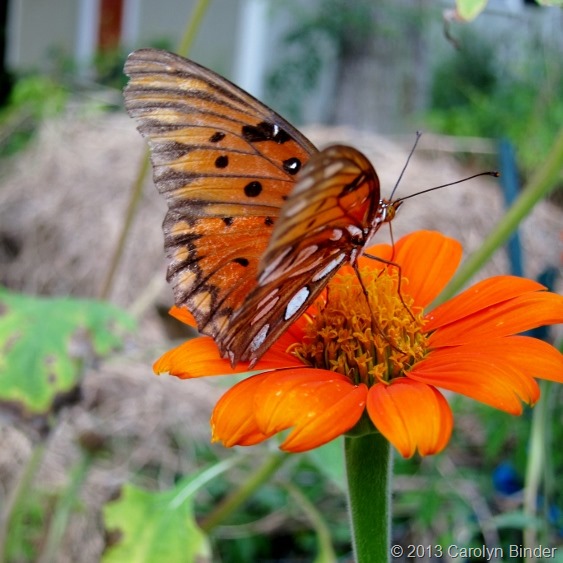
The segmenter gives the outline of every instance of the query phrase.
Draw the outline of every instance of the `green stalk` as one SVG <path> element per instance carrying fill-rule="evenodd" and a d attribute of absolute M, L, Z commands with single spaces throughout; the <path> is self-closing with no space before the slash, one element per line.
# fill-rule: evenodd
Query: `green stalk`
<path fill-rule="evenodd" d="M 55 563 L 58 558 L 64 534 L 67 528 L 73 509 L 79 501 L 79 493 L 87 477 L 94 458 L 89 452 L 81 451 L 81 458 L 76 464 L 72 470 L 70 476 L 70 482 L 58 500 L 50 524 L 47 535 L 46 542 L 41 555 L 38 559 L 38 563 Z"/>
<path fill-rule="evenodd" d="M 281 452 L 273 452 L 262 465 L 255 470 L 245 482 L 222 501 L 213 512 L 200 522 L 200 528 L 207 533 L 215 527 L 224 521 L 242 505 L 265 483 L 269 481 L 272 476 L 285 461 L 289 458 L 289 454 Z"/>
<path fill-rule="evenodd" d="M 108 299 L 115 280 L 115 276 L 119 265 L 122 259 L 126 243 L 131 233 L 131 229 L 138 210 L 138 205 L 141 199 L 144 181 L 150 167 L 149 152 L 146 151 L 140 164 L 136 179 L 132 185 L 128 205 L 119 238 L 110 261 L 110 265 L 105 278 L 99 295 L 101 299 Z M 194 41 L 210 1 L 211 0 L 199 0 L 193 11 L 177 49 L 182 54 L 187 55 Z"/>
<path fill-rule="evenodd" d="M 356 437 L 345 436 L 345 451 L 349 506 L 355 559 L 356 563 L 384 563 L 389 561 L 390 548 L 391 494 L 392 461 L 390 444 L 380 433 L 373 433 Z"/>
<path fill-rule="evenodd" d="M 549 442 L 546 433 L 549 425 L 550 409 L 548 398 L 551 382 L 541 380 L 540 385 L 542 398 L 534 408 L 532 412 L 532 419 L 526 471 L 523 505 L 524 512 L 532 522 L 537 517 L 537 500 L 539 495 L 546 462 L 546 446 Z M 524 547 L 531 548 L 539 545 L 536 526 L 530 525 L 525 528 L 523 536 L 524 542 Z M 526 563 L 535 561 L 535 558 L 525 557 Z"/>
<path fill-rule="evenodd" d="M 209 4 L 210 0 L 199 0 L 192 13 L 181 40 L 180 41 L 177 48 L 177 53 L 181 54 L 184 56 L 188 56 L 190 50 L 194 42 Z"/>
<path fill-rule="evenodd" d="M 15 485 L 9 494 L 5 504 L 0 511 L 0 563 L 8 562 L 8 534 L 15 524 L 14 519 L 20 516 L 17 510 L 23 510 L 27 499 L 31 493 L 31 489 L 33 481 L 46 452 L 46 440 L 35 445 L 29 458 L 20 473 L 19 477 L 16 481 Z"/>
<path fill-rule="evenodd" d="M 523 219 L 531 212 L 536 204 L 550 193 L 561 176 L 563 167 L 563 128 L 561 128 L 550 152 L 545 161 L 537 167 L 536 171 L 521 194 L 497 226 L 484 241 L 481 247 L 466 260 L 452 280 L 434 303 L 436 305 L 449 299 L 461 290 L 465 285 L 483 266 L 487 262 L 497 249 L 504 245 Z"/>
<path fill-rule="evenodd" d="M 318 553 L 313 563 L 337 563 L 337 558 L 333 547 L 329 528 L 322 514 L 300 489 L 291 483 L 285 483 L 284 485 L 298 505 L 303 511 L 312 525 L 316 533 L 318 546 Z"/>

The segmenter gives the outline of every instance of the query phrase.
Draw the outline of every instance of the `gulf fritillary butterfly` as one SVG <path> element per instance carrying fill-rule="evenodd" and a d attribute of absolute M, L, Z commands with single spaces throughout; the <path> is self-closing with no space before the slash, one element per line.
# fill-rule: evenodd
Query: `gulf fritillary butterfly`
<path fill-rule="evenodd" d="M 167 200 L 169 208 L 163 225 L 168 262 L 167 280 L 172 284 L 177 305 L 188 309 L 197 321 L 199 331 L 213 337 L 223 357 L 229 358 L 233 367 L 240 361 L 249 361 L 252 367 L 281 334 L 306 310 L 343 263 L 355 264 L 365 245 L 384 222 L 391 221 L 400 202 L 381 200 L 379 179 L 369 160 L 354 147 L 333 145 L 319 152 L 309 140 L 275 112 L 227 80 L 200 65 L 172 53 L 151 49 L 140 49 L 129 56 L 124 71 L 131 78 L 125 90 L 125 107 L 150 145 L 155 185 Z"/>

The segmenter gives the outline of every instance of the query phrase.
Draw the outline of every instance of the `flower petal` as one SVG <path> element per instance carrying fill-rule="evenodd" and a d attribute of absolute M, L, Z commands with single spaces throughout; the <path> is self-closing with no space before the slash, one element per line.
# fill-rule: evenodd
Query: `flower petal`
<path fill-rule="evenodd" d="M 235 368 L 231 367 L 229 360 L 222 358 L 215 343 L 210 337 L 202 336 L 187 341 L 177 347 L 166 352 L 153 364 L 153 371 L 158 375 L 166 373 L 182 379 L 194 378 L 208 376 L 225 375 L 248 372 L 248 362 L 240 362 Z M 298 359 L 286 352 L 289 345 L 294 342 L 293 337 L 289 334 L 284 334 L 266 353 L 253 368 L 252 371 L 269 370 L 278 368 L 303 365 Z"/>
<path fill-rule="evenodd" d="M 366 253 L 401 266 L 402 277 L 406 279 L 402 288 L 404 292 L 414 298 L 416 306 L 425 307 L 435 298 L 450 280 L 458 267 L 462 254 L 462 248 L 459 242 L 434 231 L 422 231 L 414 232 L 400 239 L 393 247 L 387 244 L 375 245 L 366 249 Z M 361 268 L 374 267 L 373 262 L 377 264 L 377 269 L 382 267 L 375 261 L 364 257 L 358 262 Z"/>
<path fill-rule="evenodd" d="M 185 308 L 174 305 L 169 309 L 169 315 L 170 315 L 178 320 L 183 323 L 193 327 L 197 329 L 197 323 L 195 319 L 191 313 Z"/>
<path fill-rule="evenodd" d="M 499 304 L 521 295 L 546 289 L 545 287 L 535 281 L 514 276 L 496 276 L 479 282 L 431 311 L 426 317 L 427 323 L 424 329 L 431 331 L 469 316 L 480 311 Z"/>
<path fill-rule="evenodd" d="M 361 416 L 364 409 L 367 387 L 363 385 L 355 386 L 344 376 L 331 371 L 308 368 L 301 368 L 275 372 L 265 379 L 255 394 L 255 414 L 258 426 L 264 434 L 270 435 L 292 427 L 292 431 L 280 447 L 285 451 L 296 452 L 305 451 L 319 446 L 330 441 L 353 427 Z"/>
<path fill-rule="evenodd" d="M 434 300 L 450 280 L 457 269 L 462 258 L 462 245 L 454 239 L 445 236 L 438 232 L 430 231 L 418 231 L 399 240 L 396 245 L 393 261 L 401 265 L 402 275 L 409 283 L 405 285 L 404 292 L 413 297 L 417 306 L 425 307 Z"/>
<path fill-rule="evenodd" d="M 216 405 L 211 418 L 212 436 L 212 442 L 220 441 L 227 447 L 238 445 L 253 445 L 261 442 L 275 433 L 265 434 L 259 429 L 254 416 L 255 393 L 263 381 L 271 374 L 265 373 L 250 377 L 238 383 L 223 395 Z"/>
<path fill-rule="evenodd" d="M 404 458 L 412 457 L 417 449 L 421 455 L 430 455 L 440 452 L 448 443 L 453 426 L 453 417 L 450 408 L 442 394 L 430 386 L 403 378 L 395 380 L 389 385 L 377 384 L 369 389 L 367 400 L 367 411 L 372 421 L 381 434 L 390 441 Z"/>
<path fill-rule="evenodd" d="M 415 365 L 407 375 L 411 379 L 459 393 L 503 411 L 518 415 L 522 413 L 522 401 L 532 405 L 539 399 L 539 388 L 535 380 L 524 370 L 530 362 L 518 363 L 519 355 L 512 359 L 510 353 L 516 351 L 518 341 L 512 344 L 510 337 L 497 339 L 489 342 L 481 348 L 477 346 L 464 346 L 434 350 L 423 360 Z"/>
<path fill-rule="evenodd" d="M 465 344 L 477 344 L 481 342 L 485 342 L 489 339 L 512 335 L 544 325 L 563 323 L 563 296 L 545 291 L 530 291 L 486 308 L 441 328 L 432 334 L 429 341 L 431 347 L 446 346 Z M 427 325 L 424 330 L 430 330 Z"/>

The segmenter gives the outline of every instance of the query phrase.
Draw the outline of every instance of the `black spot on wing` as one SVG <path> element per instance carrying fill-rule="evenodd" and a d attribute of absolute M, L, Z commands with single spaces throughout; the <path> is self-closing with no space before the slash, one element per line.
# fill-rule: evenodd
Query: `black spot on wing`
<path fill-rule="evenodd" d="M 218 168 L 223 169 L 221 168 L 226 168 L 228 165 L 229 159 L 228 161 L 228 156 L 224 155 L 217 157 L 215 161 L 215 166 Z"/>
<path fill-rule="evenodd" d="M 252 143 L 268 141 L 273 141 L 279 144 L 282 144 L 292 139 L 291 137 L 286 131 L 282 129 L 276 124 L 265 121 L 255 126 L 249 125 L 242 126 L 242 135 L 245 140 Z"/>
<path fill-rule="evenodd" d="M 212 143 L 217 143 L 223 139 L 225 137 L 225 133 L 221 132 L 216 132 L 210 137 L 209 141 Z"/>
<path fill-rule="evenodd" d="M 238 258 L 233 259 L 233 263 L 234 262 L 244 267 L 247 267 L 249 264 L 249 260 L 246 258 L 242 257 L 238 257 Z"/>
<path fill-rule="evenodd" d="M 257 181 L 250 181 L 244 188 L 244 192 L 247 197 L 257 197 L 261 193 L 263 188 L 261 183 Z"/>
<path fill-rule="evenodd" d="M 283 161 L 282 164 L 284 169 L 288 174 L 293 175 L 297 174 L 301 168 L 302 164 L 299 158 L 293 157 Z"/>

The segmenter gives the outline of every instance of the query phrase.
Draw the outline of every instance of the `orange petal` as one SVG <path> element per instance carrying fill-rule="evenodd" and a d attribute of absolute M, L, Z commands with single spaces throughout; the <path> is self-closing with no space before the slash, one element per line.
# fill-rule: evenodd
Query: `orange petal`
<path fill-rule="evenodd" d="M 481 355 L 493 358 L 529 377 L 550 380 L 556 382 L 563 383 L 563 354 L 553 346 L 541 340 L 526 336 L 510 336 L 484 342 L 478 345 L 478 350 Z"/>
<path fill-rule="evenodd" d="M 271 436 L 274 432 L 268 435 L 262 432 L 257 425 L 255 415 L 255 393 L 265 378 L 272 374 L 267 373 L 253 376 L 241 381 L 224 394 L 215 406 L 211 419 L 212 435 L 212 442 L 219 441 L 228 448 L 237 445 L 252 445 L 263 441 Z"/>
<path fill-rule="evenodd" d="M 408 374 L 408 378 L 459 393 L 514 415 L 522 414 L 522 401 L 532 405 L 539 399 L 539 388 L 535 380 L 521 369 L 517 360 L 512 360 L 505 350 L 510 351 L 513 347 L 509 342 L 509 337 L 491 342 L 482 350 L 477 346 L 464 346 L 434 350 L 428 357 L 416 364 Z"/>
<path fill-rule="evenodd" d="M 545 289 L 545 287 L 535 281 L 514 276 L 496 276 L 477 283 L 453 298 L 435 308 L 426 317 L 427 323 L 424 329 L 431 331 L 450 323 L 457 321 L 482 310 L 527 293 Z"/>
<path fill-rule="evenodd" d="M 430 303 L 440 292 L 452 277 L 458 267 L 462 254 L 461 243 L 438 232 L 425 230 L 415 232 L 400 239 L 396 244 L 394 248 L 385 244 L 377 245 L 366 249 L 366 253 L 379 257 L 383 260 L 390 261 L 401 266 L 402 277 L 408 279 L 408 285 L 405 281 L 402 290 L 413 297 L 417 306 L 424 307 Z M 369 260 L 364 257 L 360 262 L 360 267 L 370 267 Z M 381 268 L 380 263 L 376 267 Z"/>
<path fill-rule="evenodd" d="M 462 247 L 459 242 L 434 231 L 418 231 L 400 239 L 397 243 L 393 260 L 401 265 L 402 275 L 410 282 L 405 287 L 405 292 L 414 298 L 416 305 L 424 307 L 434 300 L 450 280 L 457 269 L 462 256 Z"/>
<path fill-rule="evenodd" d="M 197 323 L 195 319 L 191 313 L 185 308 L 174 305 L 169 309 L 169 315 L 170 315 L 178 320 L 183 323 L 193 327 L 197 329 Z"/>
<path fill-rule="evenodd" d="M 291 369 L 272 373 L 263 382 L 255 394 L 256 420 L 261 431 L 268 435 L 293 427 L 292 431 L 280 447 L 285 451 L 298 452 L 309 450 L 328 442 L 352 428 L 360 418 L 364 409 L 367 387 L 363 385 L 355 386 L 346 377 L 330 371 L 307 368 Z"/>
<path fill-rule="evenodd" d="M 376 257 L 382 261 L 372 259 L 362 255 L 358 260 L 358 264 L 360 268 L 365 269 L 373 268 L 380 270 L 384 267 L 386 263 L 392 260 L 394 255 L 393 246 L 387 243 L 383 243 L 370 246 L 364 249 L 363 253 Z"/>
<path fill-rule="evenodd" d="M 471 344 L 477 345 L 481 342 L 485 342 L 489 339 L 512 335 L 544 325 L 563 323 L 563 296 L 545 291 L 533 291 L 525 293 L 484 309 L 441 328 L 432 334 L 429 341 L 431 347 Z M 424 330 L 429 330 L 427 325 Z"/>
<path fill-rule="evenodd" d="M 369 389 L 367 400 L 367 411 L 373 423 L 385 438 L 390 441 L 405 459 L 413 456 L 417 448 L 421 455 L 431 455 L 439 452 L 445 447 L 449 440 L 453 425 L 453 418 L 450 408 L 445 399 L 440 392 L 430 386 L 403 378 L 394 380 L 390 385 L 377 384 Z"/>
<path fill-rule="evenodd" d="M 222 358 L 215 343 L 210 337 L 202 336 L 187 341 L 179 346 L 168 351 L 159 358 L 153 365 L 153 371 L 158 375 L 166 373 L 184 379 L 208 376 L 224 375 L 249 372 L 248 362 L 240 362 L 235 368 L 231 367 L 229 360 Z M 252 371 L 269 370 L 278 368 L 303 365 L 298 359 L 286 353 L 287 346 L 293 341 L 291 337 L 283 335 L 267 352 L 254 367 Z"/>

